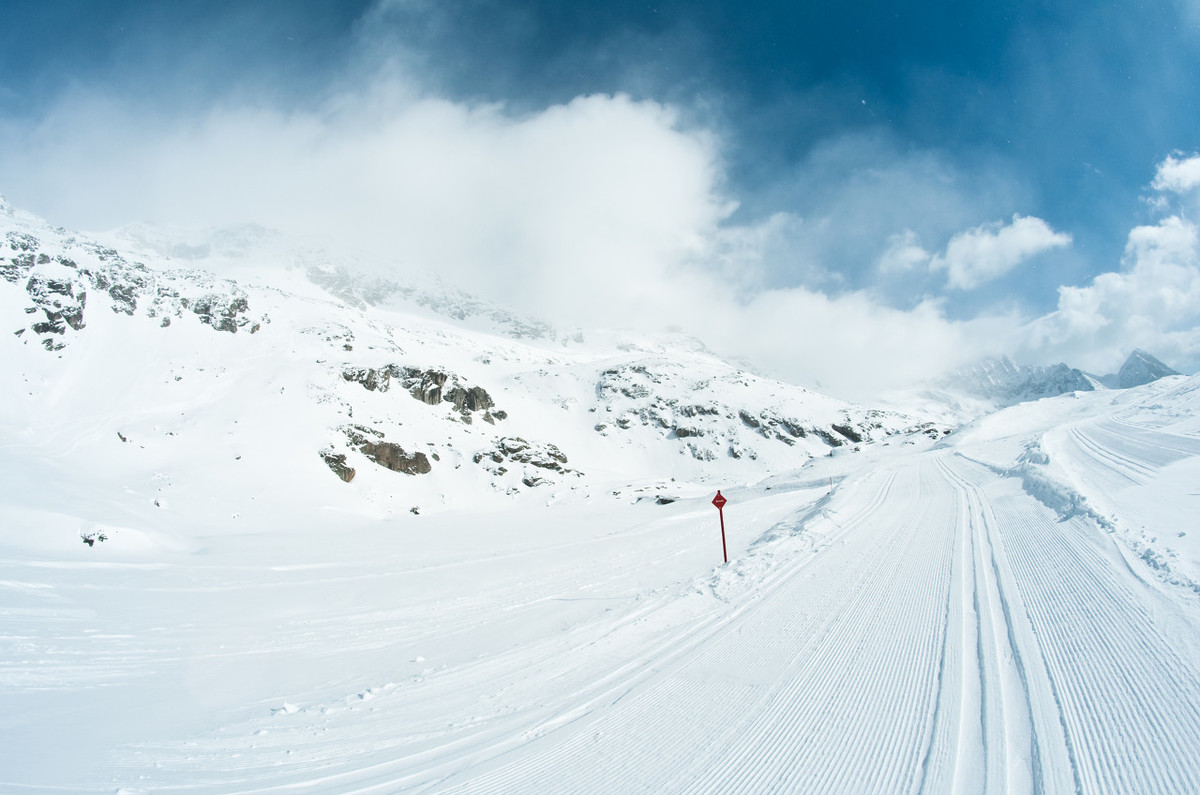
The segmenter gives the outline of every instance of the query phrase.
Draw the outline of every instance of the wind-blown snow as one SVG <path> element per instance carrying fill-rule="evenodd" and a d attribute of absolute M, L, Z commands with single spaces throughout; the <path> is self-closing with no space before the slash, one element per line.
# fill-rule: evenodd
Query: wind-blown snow
<path fill-rule="evenodd" d="M 585 331 L 579 338 L 457 302 L 386 287 L 367 301 L 350 279 L 316 285 L 303 265 L 229 283 L 179 271 L 176 262 L 102 259 L 85 242 L 9 213 L 9 229 L 38 239 L 33 259 L 0 283 L 0 315 L 22 334 L 3 334 L 0 424 L 0 789 L 90 792 L 898 792 L 1194 792 L 1200 781 L 1200 538 L 1193 527 L 1200 503 L 1200 378 L 1174 376 L 1128 390 L 1069 393 L 996 411 L 955 432 L 770 381 L 722 363 L 694 342 Z M 361 451 L 376 435 L 429 458 L 427 475 L 386 470 Z M 482 387 L 494 406 L 415 399 L 432 371 L 452 376 L 440 389 Z M 135 310 L 94 277 L 116 269 L 146 281 Z M 723 566 L 716 511 L 708 502 L 721 487 L 731 562 Z M 43 331 L 72 298 L 84 324 Z M 49 293 L 29 292 L 32 274 L 62 265 Z M 342 455 L 356 475 L 344 483 L 322 455 Z M 195 301 L 196 297 L 243 295 L 241 304 Z M 1 264 L 31 252 L 9 248 Z"/>

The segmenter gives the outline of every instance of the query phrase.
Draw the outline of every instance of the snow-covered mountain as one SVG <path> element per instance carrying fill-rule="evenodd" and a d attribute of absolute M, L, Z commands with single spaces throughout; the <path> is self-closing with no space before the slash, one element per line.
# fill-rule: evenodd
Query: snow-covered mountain
<path fill-rule="evenodd" d="M 1076 392 L 1087 392 L 1099 389 L 1125 389 L 1146 384 L 1167 376 L 1179 374 L 1145 351 L 1135 348 L 1117 373 L 1104 376 L 1093 375 L 1063 363 L 1047 366 L 1019 365 L 1007 357 L 989 358 L 952 371 L 926 385 L 889 396 L 884 403 L 908 408 L 924 416 L 932 417 L 945 424 L 961 424 L 998 410 L 1024 402 Z"/>
<path fill-rule="evenodd" d="M 1100 386 L 1098 381 L 1079 370 L 1060 363 L 1049 367 L 1016 364 L 1007 357 L 987 359 L 952 371 L 928 384 L 885 396 L 884 402 L 890 405 L 907 407 L 923 416 L 931 417 L 944 424 L 959 425 L 1003 408 L 1025 402 L 1077 391 L 1091 391 Z"/>
<path fill-rule="evenodd" d="M 90 239 L 0 205 L 0 368 L 0 715 L 0 790 L 74 792 L 943 792 L 1200 792 L 1200 537 L 1194 531 L 1200 463 L 1200 377 L 1171 376 L 1125 390 L 1084 389 L 1074 370 L 993 363 L 944 383 L 928 400 L 970 400 L 975 420 L 953 430 L 756 376 L 681 336 L 553 329 L 439 284 L 363 277 L 345 253 L 300 249 L 256 228 L 183 234 L 137 227 Z"/>
<path fill-rule="evenodd" d="M 955 390 L 993 400 L 1002 405 L 1013 405 L 1017 403 L 1049 397 L 1075 391 L 1092 391 L 1095 387 L 1095 381 L 1079 370 L 1062 363 L 1047 367 L 1016 364 L 1006 357 L 988 359 L 969 367 L 959 369 L 934 382 L 934 386 L 949 390 Z"/>
<path fill-rule="evenodd" d="M 1167 376 L 1179 375 L 1179 373 L 1145 351 L 1135 348 L 1131 353 L 1117 373 L 1104 376 L 1099 379 L 1106 387 L 1117 389 L 1125 389 L 1146 384 Z"/>
<path fill-rule="evenodd" d="M 560 332 L 438 284 L 410 285 L 356 274 L 325 251 L 290 251 L 261 228 L 219 231 L 188 240 L 143 227 L 121 230 L 103 241 L 57 228 L 5 205 L 0 214 L 6 256 L 0 262 L 0 314 L 10 326 L 3 363 L 9 377 L 3 420 L 10 433 L 19 428 L 30 458 L 68 422 L 96 457 L 112 459 L 106 487 L 135 490 L 162 512 L 199 498 L 181 486 L 211 467 L 260 490 L 278 491 L 280 469 L 302 498 L 375 505 L 379 511 L 425 511 L 536 490 L 554 499 L 603 490 L 625 494 L 634 484 L 670 499 L 687 484 L 752 481 L 829 454 L 943 431 L 900 413 L 867 408 L 762 377 L 725 363 L 694 340 L 670 334 L 654 338 L 617 332 Z M 251 507 L 233 504 L 234 489 L 226 501 L 231 514 Z"/>

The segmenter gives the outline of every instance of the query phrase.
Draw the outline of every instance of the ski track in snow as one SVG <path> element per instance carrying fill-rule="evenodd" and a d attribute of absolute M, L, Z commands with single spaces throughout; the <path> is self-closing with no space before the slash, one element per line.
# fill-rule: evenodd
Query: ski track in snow
<path fill-rule="evenodd" d="M 1060 517 L 1009 478 L 953 449 L 897 455 L 847 477 L 828 498 L 811 489 L 729 495 L 745 524 L 731 564 L 707 572 L 693 529 L 711 524 L 710 514 L 691 508 L 620 531 L 532 543 L 509 552 L 404 563 L 397 553 L 368 568 L 356 557 L 275 565 L 72 564 L 12 559 L 1 561 L 0 692 L 28 697 L 42 691 L 109 707 L 143 682 L 147 699 L 170 690 L 175 677 L 191 677 L 201 689 L 223 675 L 245 677 L 258 660 L 296 659 L 304 676 L 256 682 L 207 713 L 209 726 L 164 726 L 161 735 L 117 738 L 102 754 L 105 777 L 61 786 L 76 791 L 112 791 L 114 782 L 133 792 L 855 792 L 1200 792 L 1200 648 L 1194 607 L 1150 575 L 1113 534 L 1083 513 Z M 1059 426 L 1039 438 L 1053 468 L 1102 512 L 1121 511 L 1121 489 L 1153 481 L 1165 466 L 1200 455 L 1200 439 L 1115 413 Z M 647 586 L 636 571 L 695 571 L 693 577 Z M 237 617 L 243 602 L 271 617 L 256 626 Z M 158 601 L 195 622 L 168 626 Z M 240 629 L 211 639 L 223 620 Z M 427 647 L 431 660 L 399 656 Z M 145 603 L 123 615 L 112 605 Z"/>

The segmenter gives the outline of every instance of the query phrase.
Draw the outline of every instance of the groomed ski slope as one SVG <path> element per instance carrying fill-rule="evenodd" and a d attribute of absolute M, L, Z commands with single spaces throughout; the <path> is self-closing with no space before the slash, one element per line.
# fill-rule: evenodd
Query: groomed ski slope
<path fill-rule="evenodd" d="M 154 562 L 6 557 L 0 563 L 4 599 L 0 675 L 5 740 L 0 789 L 125 792 L 1196 792 L 1200 790 L 1200 593 L 1195 583 L 1200 453 L 1200 380 L 1179 378 L 1124 393 L 1063 396 L 995 414 L 933 449 L 899 446 L 834 457 L 753 487 L 726 489 L 731 563 L 720 566 L 719 536 L 708 492 L 667 506 L 596 502 L 431 517 L 420 533 L 375 524 L 328 533 L 318 517 L 292 534 L 220 535 Z"/>

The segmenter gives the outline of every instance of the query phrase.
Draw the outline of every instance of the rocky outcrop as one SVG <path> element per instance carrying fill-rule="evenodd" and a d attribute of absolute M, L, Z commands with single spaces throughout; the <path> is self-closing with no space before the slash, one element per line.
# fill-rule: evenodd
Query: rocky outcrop
<path fill-rule="evenodd" d="M 380 368 L 345 368 L 342 372 L 343 379 L 350 382 L 359 384 L 368 391 L 386 392 L 390 389 L 391 381 L 402 377 L 405 369 L 397 365 L 387 365 Z"/>
<path fill-rule="evenodd" d="M 400 444 L 384 441 L 384 434 L 376 429 L 360 425 L 353 425 L 342 428 L 349 444 L 375 463 L 389 470 L 411 475 L 426 474 L 431 471 L 431 465 L 428 457 L 420 451 L 409 455 Z"/>
<path fill-rule="evenodd" d="M 43 345 L 50 350 L 58 350 L 65 346 L 65 342 L 52 336 L 63 337 L 67 328 L 78 331 L 84 327 L 84 311 L 86 304 L 87 293 L 59 264 L 56 269 L 44 270 L 32 273 L 26 281 L 26 291 L 33 303 L 33 312 L 42 312 L 44 320 L 32 323 L 28 328 L 42 337 Z"/>
<path fill-rule="evenodd" d="M 241 328 L 249 326 L 249 333 L 256 333 L 261 325 L 253 322 L 248 316 L 249 308 L 247 297 L 238 290 L 227 294 L 208 294 L 192 300 L 182 299 L 182 303 L 198 316 L 201 322 L 217 330 L 231 333 L 235 333 Z"/>
<path fill-rule="evenodd" d="M 502 411 L 490 412 L 496 403 L 484 388 L 470 384 L 456 374 L 436 369 L 421 369 L 391 364 L 378 368 L 345 368 L 342 373 L 344 380 L 360 384 L 369 391 L 387 392 L 395 381 L 414 398 L 428 405 L 435 406 L 449 402 L 465 422 L 471 422 L 473 413 L 483 412 L 482 419 L 490 423 L 507 418 L 507 414 Z"/>
<path fill-rule="evenodd" d="M 418 452 L 410 455 L 398 444 L 380 441 L 381 442 L 368 442 L 360 446 L 359 450 L 370 460 L 392 471 L 413 475 L 429 473 L 432 469 L 428 458 L 424 453 Z"/>
<path fill-rule="evenodd" d="M 114 313 L 132 316 L 141 310 L 149 317 L 162 317 L 161 326 L 169 326 L 171 317 L 182 317 L 186 310 L 196 315 L 201 322 L 219 331 L 234 333 L 248 327 L 251 334 L 259 330 L 266 317 L 251 318 L 248 297 L 233 281 L 218 279 L 207 273 L 185 269 L 154 271 L 140 263 L 127 261 L 115 250 L 68 235 L 63 230 L 46 230 L 50 243 L 25 232 L 10 230 L 5 235 L 6 247 L 0 247 L 0 279 L 24 287 L 33 305 L 25 311 L 39 317 L 30 319 L 29 325 L 14 332 L 19 336 L 32 331 L 49 350 L 59 350 L 69 343 L 69 331 L 83 330 L 89 296 L 109 305 Z"/>
<path fill-rule="evenodd" d="M 660 358 L 650 358 L 600 370 L 596 383 L 597 404 L 591 411 L 612 417 L 593 424 L 595 431 L 606 437 L 623 430 L 638 433 L 642 428 L 679 444 L 679 452 L 706 463 L 722 457 L 755 460 L 764 454 L 779 455 L 778 446 L 794 447 L 797 455 L 808 457 L 828 453 L 830 449 L 868 443 L 879 437 L 912 430 L 910 425 L 901 425 L 900 416 L 845 405 L 830 412 L 829 400 L 813 400 L 818 407 L 811 417 L 804 414 L 803 402 L 782 401 L 756 405 L 750 402 L 761 395 L 773 396 L 780 387 L 744 371 L 732 370 L 699 379 L 682 362 Z"/>
<path fill-rule="evenodd" d="M 863 441 L 863 436 L 850 425 L 846 425 L 832 424 L 832 429 L 848 439 L 852 442 L 859 443 Z"/>
<path fill-rule="evenodd" d="M 329 467 L 339 478 L 348 483 L 352 481 L 356 474 L 356 470 L 347 464 L 347 458 L 345 454 L 335 453 L 330 450 L 320 452 L 321 457 Z"/>
<path fill-rule="evenodd" d="M 546 482 L 547 477 L 535 471 L 542 470 L 546 473 L 582 475 L 578 471 L 567 468 L 568 457 L 556 446 L 549 443 L 532 443 L 520 437 L 505 437 L 498 440 L 493 448 L 476 453 L 473 459 L 475 463 L 481 465 L 495 476 L 505 475 L 513 466 L 520 467 L 523 483 L 530 487 Z M 527 467 L 535 467 L 532 471 Z"/>

